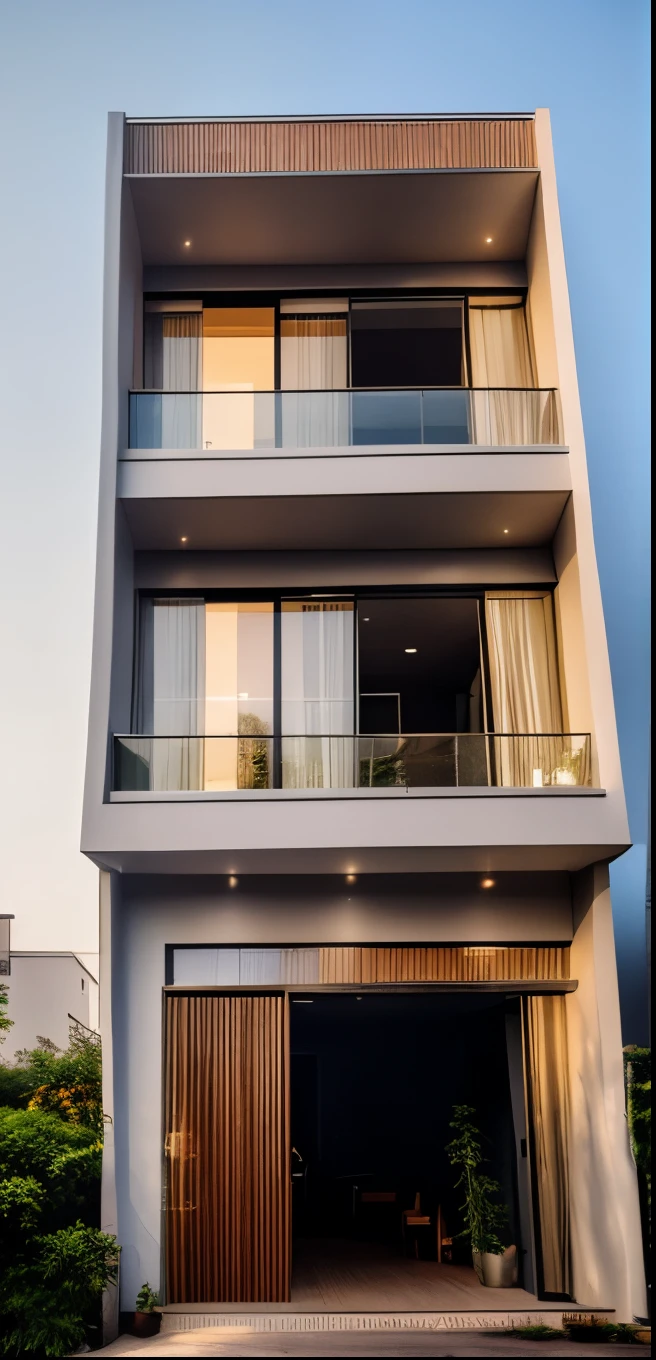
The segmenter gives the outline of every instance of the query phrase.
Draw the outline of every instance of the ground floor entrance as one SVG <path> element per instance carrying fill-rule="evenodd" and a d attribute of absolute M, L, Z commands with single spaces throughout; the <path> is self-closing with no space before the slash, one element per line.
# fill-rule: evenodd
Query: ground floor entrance
<path fill-rule="evenodd" d="M 504 1240 L 517 1251 L 516 1306 L 525 1308 L 529 1297 L 566 1299 L 566 1153 L 556 1071 L 564 996 L 525 996 L 481 983 L 458 990 L 429 987 L 377 986 L 169 991 L 165 999 L 166 1093 L 166 1291 L 168 1303 L 261 1303 L 322 1308 L 421 1308 L 491 1307 L 491 1291 L 476 1280 L 468 1244 L 461 1238 L 463 1193 L 448 1151 L 455 1107 L 469 1106 L 483 1143 L 487 1174 L 498 1184 L 497 1198 L 505 1210 Z M 510 1291 L 502 1290 L 503 1306 L 510 1307 Z"/>

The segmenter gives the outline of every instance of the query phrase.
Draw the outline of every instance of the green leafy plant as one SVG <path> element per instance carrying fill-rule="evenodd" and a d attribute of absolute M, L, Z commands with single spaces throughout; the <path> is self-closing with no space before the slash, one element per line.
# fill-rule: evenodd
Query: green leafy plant
<path fill-rule="evenodd" d="M 521 1326 L 513 1327 L 508 1330 L 507 1335 L 526 1340 L 562 1340 L 566 1337 L 562 1329 L 555 1328 L 545 1323 L 538 1323 Z"/>
<path fill-rule="evenodd" d="M 144 1313 L 152 1313 L 160 1302 L 158 1294 L 152 1289 L 147 1281 L 141 1288 L 136 1299 L 136 1311 Z"/>
<path fill-rule="evenodd" d="M 482 1149 L 482 1136 L 475 1123 L 476 1109 L 465 1104 L 453 1107 L 453 1117 L 449 1127 L 455 1131 L 455 1138 L 445 1147 L 450 1163 L 461 1171 L 455 1188 L 464 1187 L 465 1200 L 461 1208 L 464 1218 L 465 1225 L 459 1236 L 469 1240 L 473 1253 L 502 1255 L 507 1245 L 500 1236 L 507 1222 L 507 1212 L 504 1206 L 495 1202 L 494 1198 L 502 1192 L 499 1183 L 483 1173 L 480 1168 L 485 1160 Z"/>
<path fill-rule="evenodd" d="M 365 758 L 360 761 L 360 787 L 381 787 L 404 786 L 407 781 L 405 761 L 400 750 L 394 753 L 369 759 Z"/>
<path fill-rule="evenodd" d="M 0 1354 L 16 1356 L 28 1353 L 50 1356 L 66 1355 L 77 1348 L 99 1323 L 102 1290 L 116 1278 L 118 1247 L 115 1240 L 99 1231 L 100 1183 L 102 1149 L 101 1056 L 99 1041 L 78 1028 L 65 1052 L 44 1039 L 36 1049 L 19 1054 L 19 1063 L 11 1069 L 0 1065 L 0 1198 Z"/>
<path fill-rule="evenodd" d="M 9 1016 L 7 1012 L 8 1004 L 8 989 L 6 983 L 0 983 L 0 1044 L 4 1042 L 6 1033 L 12 1026 L 14 1022 Z"/>
<path fill-rule="evenodd" d="M 637 1167 L 644 1174 L 650 1193 L 651 1187 L 651 1049 L 628 1045 L 624 1050 L 627 1099 L 627 1114 L 632 1148 Z"/>
<path fill-rule="evenodd" d="M 16 1356 L 32 1352 L 49 1356 L 65 1356 L 80 1346 L 93 1319 L 103 1290 L 117 1281 L 119 1248 L 115 1238 L 78 1222 L 52 1234 L 34 1238 L 29 1260 L 23 1253 L 5 1270 L 0 1291 L 1 1353 Z"/>

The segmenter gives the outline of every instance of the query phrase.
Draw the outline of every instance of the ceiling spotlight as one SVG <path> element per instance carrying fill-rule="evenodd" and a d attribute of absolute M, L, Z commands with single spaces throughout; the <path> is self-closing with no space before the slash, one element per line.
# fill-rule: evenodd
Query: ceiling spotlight
<path fill-rule="evenodd" d="M 313 999 L 292 998 L 292 1004 L 313 1004 Z"/>
<path fill-rule="evenodd" d="M 238 877 L 234 875 L 230 875 L 228 881 L 230 888 L 235 888 L 238 884 Z"/>
<path fill-rule="evenodd" d="M 181 536 L 180 541 L 182 543 L 186 543 L 188 540 L 187 536 Z"/>
<path fill-rule="evenodd" d="M 357 880 L 357 876 L 353 873 L 348 873 L 346 876 L 346 883 L 355 883 Z"/>
<path fill-rule="evenodd" d="M 504 534 L 508 534 L 509 532 L 510 531 L 506 528 L 504 528 L 503 531 Z"/>
<path fill-rule="evenodd" d="M 370 621 L 369 617 L 364 617 L 363 621 L 365 622 L 369 622 Z"/>
<path fill-rule="evenodd" d="M 408 654 L 416 654 L 418 649 L 414 647 L 408 647 L 410 648 L 405 648 L 405 653 Z"/>
<path fill-rule="evenodd" d="M 495 880 L 492 878 L 484 878 L 481 882 L 481 887 L 484 889 L 492 889 L 495 885 Z"/>
<path fill-rule="evenodd" d="M 190 241 L 189 239 L 184 241 L 184 244 L 185 248 L 189 248 L 191 245 L 191 239 Z"/>
<path fill-rule="evenodd" d="M 488 236 L 485 239 L 486 244 L 491 244 L 493 239 L 493 238 Z"/>

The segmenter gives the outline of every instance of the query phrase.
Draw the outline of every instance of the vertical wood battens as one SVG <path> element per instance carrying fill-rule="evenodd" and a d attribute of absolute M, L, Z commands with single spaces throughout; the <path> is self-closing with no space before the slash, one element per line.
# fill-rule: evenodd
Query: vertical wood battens
<path fill-rule="evenodd" d="M 505 120 L 333 122 L 243 123 L 202 122 L 182 123 L 130 123 L 126 125 L 125 172 L 131 174 L 218 174 L 352 172 L 376 170 L 485 169 L 531 169 L 538 164 L 533 119 L 509 119 Z"/>
<path fill-rule="evenodd" d="M 379 947 L 332 946 L 320 948 L 320 982 L 326 984 L 368 984 L 422 982 L 532 981 L 565 980 L 569 978 L 569 947 L 552 946 L 520 947 L 407 947 L 399 946 Z"/>
<path fill-rule="evenodd" d="M 289 1020 L 287 999 L 282 996 L 231 996 L 199 995 L 166 997 L 165 1033 L 167 1050 L 165 1093 L 166 1107 L 165 1147 L 167 1170 L 166 1221 L 166 1258 L 167 1290 L 169 1302 L 284 1302 L 289 1300 L 290 1268 Z"/>

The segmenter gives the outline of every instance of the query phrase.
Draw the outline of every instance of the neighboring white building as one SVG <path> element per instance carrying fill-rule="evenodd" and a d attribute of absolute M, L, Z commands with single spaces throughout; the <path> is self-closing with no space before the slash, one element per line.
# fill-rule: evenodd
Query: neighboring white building
<path fill-rule="evenodd" d="M 98 1028 L 98 980 L 76 954 L 71 952 L 37 951 L 12 951 L 10 975 L 4 979 L 8 990 L 8 1014 L 14 1025 L 7 1033 L 0 1054 L 3 1061 L 12 1062 L 17 1051 L 36 1047 L 40 1036 L 50 1040 L 63 1050 L 68 1046 L 70 1025 L 74 1021 L 95 1032 Z"/>
<path fill-rule="evenodd" d="M 101 870 L 100 971 L 107 1122 L 103 1181 L 103 1224 L 122 1244 L 122 1307 L 129 1310 L 144 1279 L 181 1310 L 269 1303 L 324 1314 L 324 1297 L 298 1280 L 325 1280 L 332 1311 L 380 1308 L 373 1265 L 357 1304 L 334 1284 L 349 1277 L 309 1239 L 368 1241 L 377 1222 L 387 1250 L 418 1193 L 436 1257 L 423 1312 L 502 1309 L 469 1268 L 463 1304 L 453 1304 L 440 1225 L 457 1223 L 459 1196 L 444 1151 L 453 1104 L 474 1103 L 501 1184 L 524 1291 L 512 1301 L 520 1311 L 558 1300 L 614 1310 L 622 1320 L 646 1311 L 637 1186 L 624 1113 L 623 1068 L 608 864 L 630 845 L 598 574 L 548 112 L 471 116 L 108 120 L 103 401 L 95 622 L 82 848 Z M 385 1307 L 408 1309 L 391 1285 Z"/>

